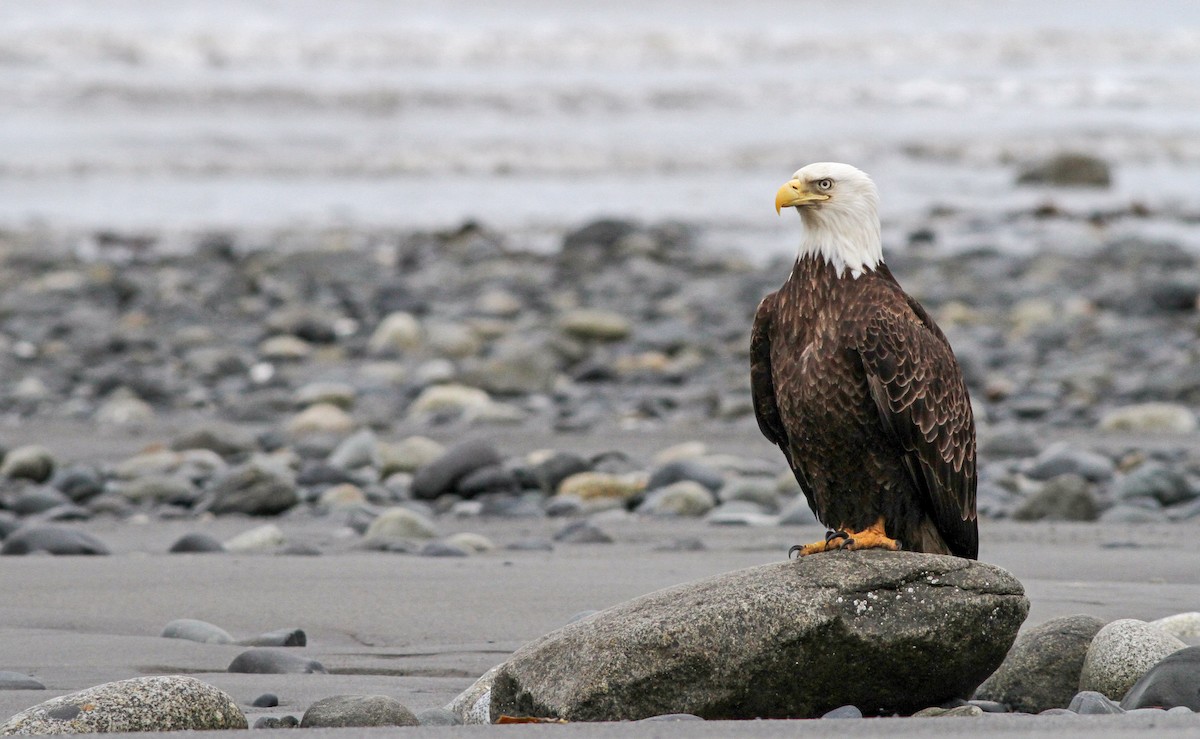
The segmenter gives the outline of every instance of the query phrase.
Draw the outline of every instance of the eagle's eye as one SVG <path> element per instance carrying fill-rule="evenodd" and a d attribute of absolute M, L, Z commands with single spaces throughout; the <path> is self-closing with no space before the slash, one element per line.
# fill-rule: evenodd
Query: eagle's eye
<path fill-rule="evenodd" d="M 818 189 L 825 191 L 830 190 L 834 184 L 832 179 L 828 178 L 823 178 L 815 183 Z"/>

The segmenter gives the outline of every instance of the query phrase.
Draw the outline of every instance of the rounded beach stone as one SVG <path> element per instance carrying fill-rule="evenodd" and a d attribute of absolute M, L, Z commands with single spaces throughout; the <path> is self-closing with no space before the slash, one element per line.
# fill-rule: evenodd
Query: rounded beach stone
<path fill-rule="evenodd" d="M 1119 497 L 1123 499 L 1133 499 L 1141 497 L 1150 497 L 1166 507 L 1188 501 L 1195 496 L 1187 478 L 1181 471 L 1160 463 L 1144 463 L 1117 480 L 1115 487 Z"/>
<path fill-rule="evenodd" d="M 463 557 L 470 556 L 471 552 L 463 547 L 452 544 L 445 541 L 429 541 L 420 548 L 419 553 L 422 556 L 435 557 Z"/>
<path fill-rule="evenodd" d="M 572 522 L 554 534 L 554 540 L 566 543 L 613 543 L 613 538 L 589 520 L 584 519 Z"/>
<path fill-rule="evenodd" d="M 1159 707 L 1169 709 L 1183 706 L 1192 711 L 1200 711 L 1200 646 L 1191 646 L 1172 653 L 1154 665 L 1127 693 L 1121 701 L 1121 707 L 1127 710 L 1148 707 Z"/>
<path fill-rule="evenodd" d="M 289 715 L 285 715 L 280 717 L 266 716 L 258 718 L 253 725 L 253 729 L 278 729 L 282 728 L 287 729 L 298 728 L 300 721 L 295 716 Z"/>
<path fill-rule="evenodd" d="M 0 727 L 0 734 L 77 734 L 81 733 L 247 729 L 247 720 L 229 695 L 214 687 L 191 677 L 173 675 L 136 678 L 108 683 L 52 699 L 17 714 Z"/>
<path fill-rule="evenodd" d="M 406 707 L 394 698 L 382 695 L 339 695 L 322 699 L 313 703 L 304 714 L 299 725 L 303 728 L 330 727 L 409 726 L 421 725 L 416 716 Z"/>
<path fill-rule="evenodd" d="M 691 480 L 683 480 L 652 490 L 638 507 L 636 512 L 662 516 L 699 517 L 709 512 L 715 505 L 715 497 L 709 488 Z"/>
<path fill-rule="evenodd" d="M 299 500 L 296 483 L 290 473 L 275 464 L 253 461 L 233 468 L 215 483 L 213 490 L 214 497 L 210 509 L 215 514 L 241 513 L 251 515 L 276 515 L 294 506 Z"/>
<path fill-rule="evenodd" d="M 1197 416 L 1189 407 L 1177 404 L 1153 402 L 1122 407 L 1107 412 L 1101 417 L 1099 428 L 1104 431 L 1118 431 L 1172 433 L 1191 433 L 1197 429 Z"/>
<path fill-rule="evenodd" d="M 1078 690 L 1082 668 L 1091 641 L 1104 625 L 1104 621 L 1089 615 L 1073 615 L 1053 619 L 1030 629 L 1020 635 L 998 669 L 975 690 L 974 699 L 1002 702 L 1018 712 L 1037 713 L 1049 708 L 1066 708 Z"/>
<path fill-rule="evenodd" d="M 250 453 L 258 447 L 257 439 L 252 432 L 232 424 L 218 421 L 207 421 L 185 430 L 174 437 L 170 443 L 170 448 L 177 451 L 196 449 L 204 449 L 214 452 L 222 457 L 232 457 Z"/>
<path fill-rule="evenodd" d="M 316 434 L 349 434 L 355 427 L 355 423 L 352 417 L 339 407 L 329 403 L 318 403 L 303 410 L 287 421 L 285 428 L 288 434 L 293 437 L 299 437 Z"/>
<path fill-rule="evenodd" d="M 424 332 L 418 319 L 409 312 L 395 312 L 386 316 L 377 326 L 368 340 L 368 349 L 372 354 L 388 356 L 400 354 L 419 348 L 423 340 Z"/>
<path fill-rule="evenodd" d="M 378 440 L 374 433 L 367 428 L 354 433 L 342 440 L 330 455 L 327 461 L 329 465 L 344 470 L 352 470 L 372 465 L 375 455 L 375 450 Z"/>
<path fill-rule="evenodd" d="M 37 485 L 27 487 L 8 500 L 8 507 L 19 516 L 30 516 L 73 503 L 67 495 L 56 489 L 48 486 Z"/>
<path fill-rule="evenodd" d="M 223 547 L 227 552 L 243 552 L 264 551 L 276 548 L 285 542 L 285 538 L 281 529 L 274 524 L 265 524 L 241 533 L 224 542 Z"/>
<path fill-rule="evenodd" d="M 46 448 L 39 445 L 27 445 L 12 449 L 6 453 L 0 466 L 0 475 L 16 479 L 28 479 L 39 483 L 47 481 L 53 474 L 56 462 L 54 457 Z"/>
<path fill-rule="evenodd" d="M 616 341 L 626 338 L 631 330 L 631 323 L 622 315 L 609 310 L 580 308 L 568 311 L 559 320 L 559 328 L 567 335 L 577 339 L 605 341 Z"/>
<path fill-rule="evenodd" d="M 210 535 L 205 533 L 193 532 L 180 537 L 169 549 L 169 553 L 213 553 L 225 551 L 224 545 L 219 541 Z"/>
<path fill-rule="evenodd" d="M 460 532 L 445 538 L 445 542 L 453 546 L 461 548 L 473 553 L 483 553 L 495 549 L 495 545 L 490 539 L 483 535 L 472 532 Z"/>
<path fill-rule="evenodd" d="M 279 704 L 279 699 L 277 695 L 273 693 L 264 693 L 255 698 L 251 705 L 255 707 L 268 708 L 277 707 Z"/>
<path fill-rule="evenodd" d="M 1044 483 L 1041 489 L 1022 502 L 1013 514 L 1014 519 L 1020 521 L 1049 520 L 1054 521 L 1095 521 L 1099 515 L 1099 508 L 1087 480 L 1077 474 L 1065 474 L 1051 478 Z"/>
<path fill-rule="evenodd" d="M 260 647 L 304 647 L 307 643 L 307 637 L 305 632 L 298 628 L 290 627 L 275 630 L 246 639 L 240 640 L 236 643 L 242 645 Z"/>
<path fill-rule="evenodd" d="M 369 524 L 364 536 L 367 541 L 394 539 L 432 539 L 438 536 L 438 529 L 429 518 L 408 508 L 398 506 L 383 511 Z"/>
<path fill-rule="evenodd" d="M 276 674 L 306 674 L 317 673 L 324 674 L 328 672 L 318 661 L 288 652 L 264 648 L 254 648 L 239 654 L 228 667 L 227 671 L 233 673 Z"/>
<path fill-rule="evenodd" d="M 1091 715 L 1120 714 L 1125 712 L 1120 706 L 1101 693 L 1094 691 L 1081 691 L 1075 695 L 1068 706 L 1068 709 L 1078 714 Z"/>
<path fill-rule="evenodd" d="M 822 715 L 821 718 L 826 719 L 846 719 L 863 718 L 863 714 L 860 709 L 852 705 L 846 705 L 834 709 Z"/>
<path fill-rule="evenodd" d="M 701 485 L 714 493 L 722 487 L 725 481 L 721 473 L 702 463 L 692 460 L 678 460 L 663 465 L 653 471 L 647 484 L 647 490 L 652 491 L 682 481 L 691 481 Z"/>
<path fill-rule="evenodd" d="M 1143 621 L 1135 619 L 1121 619 L 1105 625 L 1091 641 L 1081 672 L 1079 690 L 1097 691 L 1114 700 L 1120 700 L 1146 672 L 1163 658 L 1187 646 L 1182 641 Z"/>
<path fill-rule="evenodd" d="M 1056 443 L 1047 448 L 1032 461 L 1024 472 L 1028 477 L 1038 480 L 1047 480 L 1065 474 L 1079 475 L 1090 482 L 1105 482 L 1113 477 L 1116 467 L 1112 460 L 1101 454 L 1075 448 L 1065 443 Z"/>
<path fill-rule="evenodd" d="M 201 643 L 218 644 L 230 644 L 234 642 L 232 636 L 219 627 L 204 621 L 193 619 L 177 619 L 170 622 L 165 626 L 161 636 L 165 638 L 171 638 L 182 639 Z"/>
<path fill-rule="evenodd" d="M 431 500 L 445 493 L 453 492 L 458 481 L 475 470 L 502 462 L 502 458 L 495 446 L 488 442 L 480 440 L 471 440 L 456 444 L 445 450 L 441 456 L 417 470 L 412 482 L 412 493 L 417 498 Z"/>
<path fill-rule="evenodd" d="M 579 472 L 561 480 L 557 491 L 559 495 L 572 496 L 582 501 L 601 499 L 624 501 L 644 491 L 646 483 L 645 478 L 639 475 L 600 473 L 602 472 Z"/>
<path fill-rule="evenodd" d="M 500 664 L 491 668 L 486 672 L 470 686 L 449 702 L 444 709 L 461 718 L 462 722 L 467 725 L 486 725 L 492 723 L 490 708 L 491 691 L 495 677 L 504 665 Z"/>
<path fill-rule="evenodd" d="M 1148 623 L 1153 626 L 1181 639 L 1188 639 L 1200 637 L 1200 612 L 1187 612 L 1167 616 Z"/>
<path fill-rule="evenodd" d="M 666 712 L 690 713 L 709 719 L 784 718 L 817 717 L 841 705 L 856 705 L 873 714 L 906 713 L 968 693 L 1000 664 L 1030 606 L 1018 581 L 1000 568 L 955 557 L 874 550 L 806 558 L 801 562 L 781 562 L 727 573 L 651 593 L 563 627 L 522 647 L 501 666 L 492 685 L 491 714 L 545 716 L 577 721 L 634 720 Z M 805 680 L 796 680 L 797 665 L 804 665 Z"/>
<path fill-rule="evenodd" d="M 44 690 L 45 686 L 39 681 L 28 675 L 21 673 L 9 671 L 0 671 L 0 690 Z"/>
<path fill-rule="evenodd" d="M 49 483 L 76 502 L 84 502 L 102 493 L 104 489 L 104 480 L 99 470 L 90 465 L 80 465 L 76 464 L 59 469 L 51 479 Z"/>
<path fill-rule="evenodd" d="M 108 547 L 98 539 L 85 531 L 59 526 L 26 526 L 10 534 L 0 548 L 0 555 L 24 555 L 36 552 L 44 552 L 55 555 L 106 555 L 110 553 Z"/>

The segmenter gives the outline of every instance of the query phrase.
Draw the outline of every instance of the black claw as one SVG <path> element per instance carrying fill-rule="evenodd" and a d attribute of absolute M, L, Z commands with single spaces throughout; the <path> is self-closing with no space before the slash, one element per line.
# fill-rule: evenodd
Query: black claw
<path fill-rule="evenodd" d="M 788 551 L 788 557 L 789 561 L 797 552 L 802 552 L 804 548 L 802 545 L 793 545 Z"/>
<path fill-rule="evenodd" d="M 837 530 L 835 531 L 831 530 L 826 532 L 825 541 L 828 542 L 835 538 L 839 538 L 848 539 L 849 537 L 848 533 L 843 530 Z"/>
<path fill-rule="evenodd" d="M 843 543 L 842 542 L 841 548 L 849 548 L 853 546 L 855 542 L 855 539 L 847 537 Z"/>
<path fill-rule="evenodd" d="M 904 548 L 903 542 L 897 539 L 896 542 L 896 550 L 899 551 L 903 550 Z"/>

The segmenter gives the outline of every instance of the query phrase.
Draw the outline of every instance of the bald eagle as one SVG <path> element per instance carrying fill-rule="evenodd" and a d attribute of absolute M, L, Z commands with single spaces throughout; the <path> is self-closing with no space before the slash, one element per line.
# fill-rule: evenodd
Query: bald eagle
<path fill-rule="evenodd" d="M 884 548 L 977 557 L 975 428 L 967 388 L 947 338 L 920 304 L 904 292 L 883 261 L 877 187 L 865 173 L 845 163 L 814 163 L 799 170 L 776 193 L 776 209 L 795 207 L 803 220 L 804 234 L 796 261 L 785 284 L 762 300 L 755 314 L 751 339 L 752 402 L 762 434 L 781 448 L 813 511 L 829 531 L 823 541 L 791 548 L 801 556 L 840 549 Z"/>

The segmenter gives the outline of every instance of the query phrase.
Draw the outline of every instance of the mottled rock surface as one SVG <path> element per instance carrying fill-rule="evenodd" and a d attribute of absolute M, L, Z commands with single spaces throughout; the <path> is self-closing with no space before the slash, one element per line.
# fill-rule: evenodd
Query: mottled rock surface
<path fill-rule="evenodd" d="M 0 727 L 0 734 L 77 734 L 81 733 L 247 729 L 247 720 L 230 695 L 194 678 L 174 675 L 136 678 L 103 684 L 74 693 L 54 698 L 15 715 Z"/>
<path fill-rule="evenodd" d="M 975 699 L 1001 702 L 1018 711 L 1037 713 L 1050 708 L 1067 708 L 1078 689 L 1081 670 L 1091 641 L 1104 624 L 1103 620 L 1087 615 L 1073 615 L 1050 620 L 1021 634 L 1001 665 L 975 692 Z"/>
<path fill-rule="evenodd" d="M 1091 690 L 1101 693 L 1114 700 L 1121 700 L 1137 681 L 1162 659 L 1187 646 L 1181 640 L 1143 621 L 1135 619 L 1120 619 L 1105 625 L 1094 637 L 1088 650 L 1081 673 L 1079 691 Z"/>
<path fill-rule="evenodd" d="M 957 697 L 966 696 L 1001 663 L 1029 609 L 1021 584 L 1007 572 L 983 563 L 939 555 L 867 551 L 834 553 L 736 571 L 648 594 L 551 633 L 521 648 L 498 670 L 492 690 L 491 714 L 550 716 L 576 721 L 634 720 L 667 713 L 690 713 L 709 719 L 817 717 L 841 705 L 857 705 L 867 714 L 907 713 Z"/>

